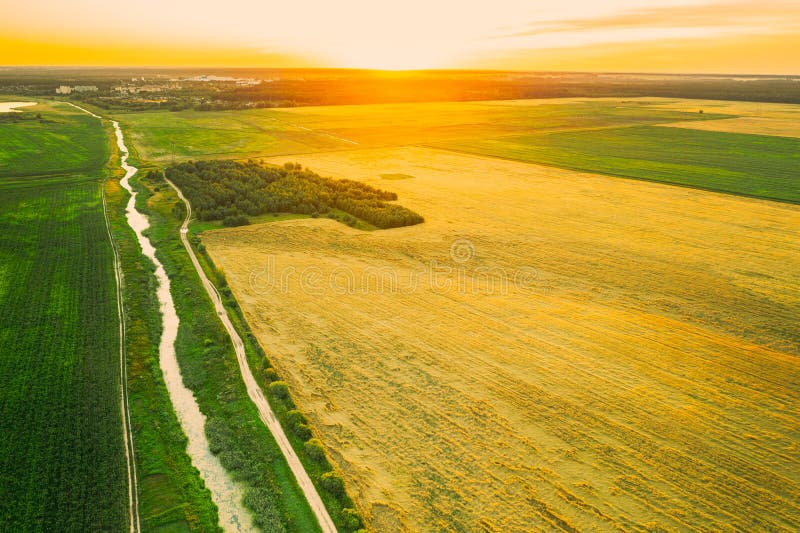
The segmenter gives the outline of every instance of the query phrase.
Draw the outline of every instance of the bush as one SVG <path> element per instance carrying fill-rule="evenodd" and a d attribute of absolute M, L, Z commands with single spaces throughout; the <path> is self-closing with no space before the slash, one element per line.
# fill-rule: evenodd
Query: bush
<path fill-rule="evenodd" d="M 248 218 L 244 215 L 238 214 L 225 217 L 222 222 L 223 226 L 228 227 L 235 227 L 239 226 L 248 225 L 250 222 Z"/>
<path fill-rule="evenodd" d="M 268 367 L 264 372 L 266 380 L 270 383 L 275 381 L 279 381 L 279 377 L 276 371 L 272 367 Z"/>
<path fill-rule="evenodd" d="M 345 489 L 344 482 L 340 474 L 334 471 L 330 471 L 322 474 L 319 478 L 319 485 L 328 493 L 338 498 L 345 496 Z"/>
<path fill-rule="evenodd" d="M 304 444 L 304 449 L 307 456 L 318 464 L 324 466 L 328 465 L 327 457 L 322 442 L 318 439 L 312 438 Z"/>
<path fill-rule="evenodd" d="M 286 419 L 287 424 L 290 430 L 303 441 L 309 440 L 312 436 L 311 428 L 307 424 L 307 420 L 301 412 L 293 409 L 287 412 Z"/>
<path fill-rule="evenodd" d="M 270 383 L 268 389 L 270 394 L 279 399 L 284 400 L 289 399 L 289 391 L 287 383 L 280 381 L 275 381 Z"/>
<path fill-rule="evenodd" d="M 361 526 L 361 519 L 358 513 L 355 509 L 351 508 L 344 508 L 341 513 L 345 528 L 351 531 L 358 530 Z"/>
<path fill-rule="evenodd" d="M 294 427 L 300 424 L 307 424 L 307 420 L 305 416 L 298 410 L 289 410 L 286 415 L 288 423 L 290 427 Z"/>
<path fill-rule="evenodd" d="M 310 439 L 313 435 L 313 434 L 309 426 L 305 424 L 298 424 L 293 428 L 293 431 L 297 437 L 304 441 Z"/>

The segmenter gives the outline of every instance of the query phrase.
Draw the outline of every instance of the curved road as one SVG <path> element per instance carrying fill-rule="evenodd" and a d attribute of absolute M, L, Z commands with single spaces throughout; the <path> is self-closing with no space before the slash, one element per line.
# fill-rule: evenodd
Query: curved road
<path fill-rule="evenodd" d="M 190 204 L 176 185 L 169 180 L 166 180 L 186 206 L 186 216 L 180 230 L 180 237 L 203 284 L 214 305 L 216 311 L 231 339 L 236 352 L 239 368 L 250 398 L 257 408 L 261 419 L 272 433 L 319 523 L 324 533 L 337 533 L 336 528 L 315 487 L 287 438 L 285 432 L 271 409 L 261 389 L 254 378 L 247 361 L 243 341 L 233 326 L 218 291 L 205 274 L 189 242 L 187 235 L 192 212 Z"/>

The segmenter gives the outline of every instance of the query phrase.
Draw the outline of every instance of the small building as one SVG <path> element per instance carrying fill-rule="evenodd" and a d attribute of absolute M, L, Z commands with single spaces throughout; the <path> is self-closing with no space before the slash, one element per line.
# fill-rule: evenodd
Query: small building
<path fill-rule="evenodd" d="M 72 92 L 72 88 L 69 86 L 63 85 L 56 88 L 56 94 L 69 94 Z"/>
<path fill-rule="evenodd" d="M 83 86 L 75 86 L 72 90 L 76 92 L 94 92 L 98 91 L 98 87 L 93 85 L 87 85 Z"/>

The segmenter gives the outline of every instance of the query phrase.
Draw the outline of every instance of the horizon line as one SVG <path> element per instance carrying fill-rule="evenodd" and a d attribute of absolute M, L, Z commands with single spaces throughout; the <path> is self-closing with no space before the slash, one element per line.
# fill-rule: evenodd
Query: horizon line
<path fill-rule="evenodd" d="M 736 76 L 758 78 L 800 78 L 800 71 L 796 74 L 758 74 L 739 72 L 726 72 L 722 73 L 702 72 L 642 71 L 566 70 L 494 69 L 468 68 L 435 68 L 383 69 L 352 67 L 277 67 L 255 66 L 189 66 L 185 65 L 175 66 L 143 65 L 50 65 L 39 64 L 35 65 L 0 65 L 0 69 L 8 70 L 19 69 L 68 69 L 113 70 L 133 69 L 150 70 L 239 70 L 308 71 L 340 71 L 390 73 L 434 73 L 438 72 L 483 73 L 555 74 L 580 74 L 643 75 L 676 76 L 698 76 L 725 77 Z"/>

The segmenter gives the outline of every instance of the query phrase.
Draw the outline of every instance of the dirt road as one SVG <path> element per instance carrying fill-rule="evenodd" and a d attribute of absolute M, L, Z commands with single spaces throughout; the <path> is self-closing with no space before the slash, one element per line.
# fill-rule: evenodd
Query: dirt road
<path fill-rule="evenodd" d="M 111 229 L 104 189 L 101 185 L 103 211 L 108 236 L 113 252 L 113 259 L 116 287 L 116 299 L 119 322 L 119 335 L 120 351 L 119 355 L 120 367 L 120 407 L 123 420 L 123 438 L 125 450 L 128 486 L 129 506 L 129 529 L 131 533 L 138 533 L 140 529 L 140 519 L 138 501 L 138 484 L 136 470 L 135 453 L 133 442 L 127 384 L 126 326 L 122 298 L 122 289 L 124 281 L 119 254 Z M 71 103 L 67 103 L 73 107 L 102 121 L 102 117 Z"/>
<path fill-rule="evenodd" d="M 236 354 L 241 374 L 244 381 L 250 398 L 257 407 L 261 419 L 272 433 L 318 521 L 324 533 L 336 533 L 337 530 L 311 480 L 287 438 L 283 429 L 270 407 L 261 389 L 256 382 L 247 362 L 244 346 L 241 338 L 233 326 L 216 288 L 206 276 L 188 240 L 188 226 L 192 213 L 190 204 L 179 189 L 170 180 L 166 181 L 176 192 L 185 205 L 187 210 L 186 216 L 180 230 L 181 239 L 206 290 L 214 304 L 217 313 L 231 338 Z"/>

